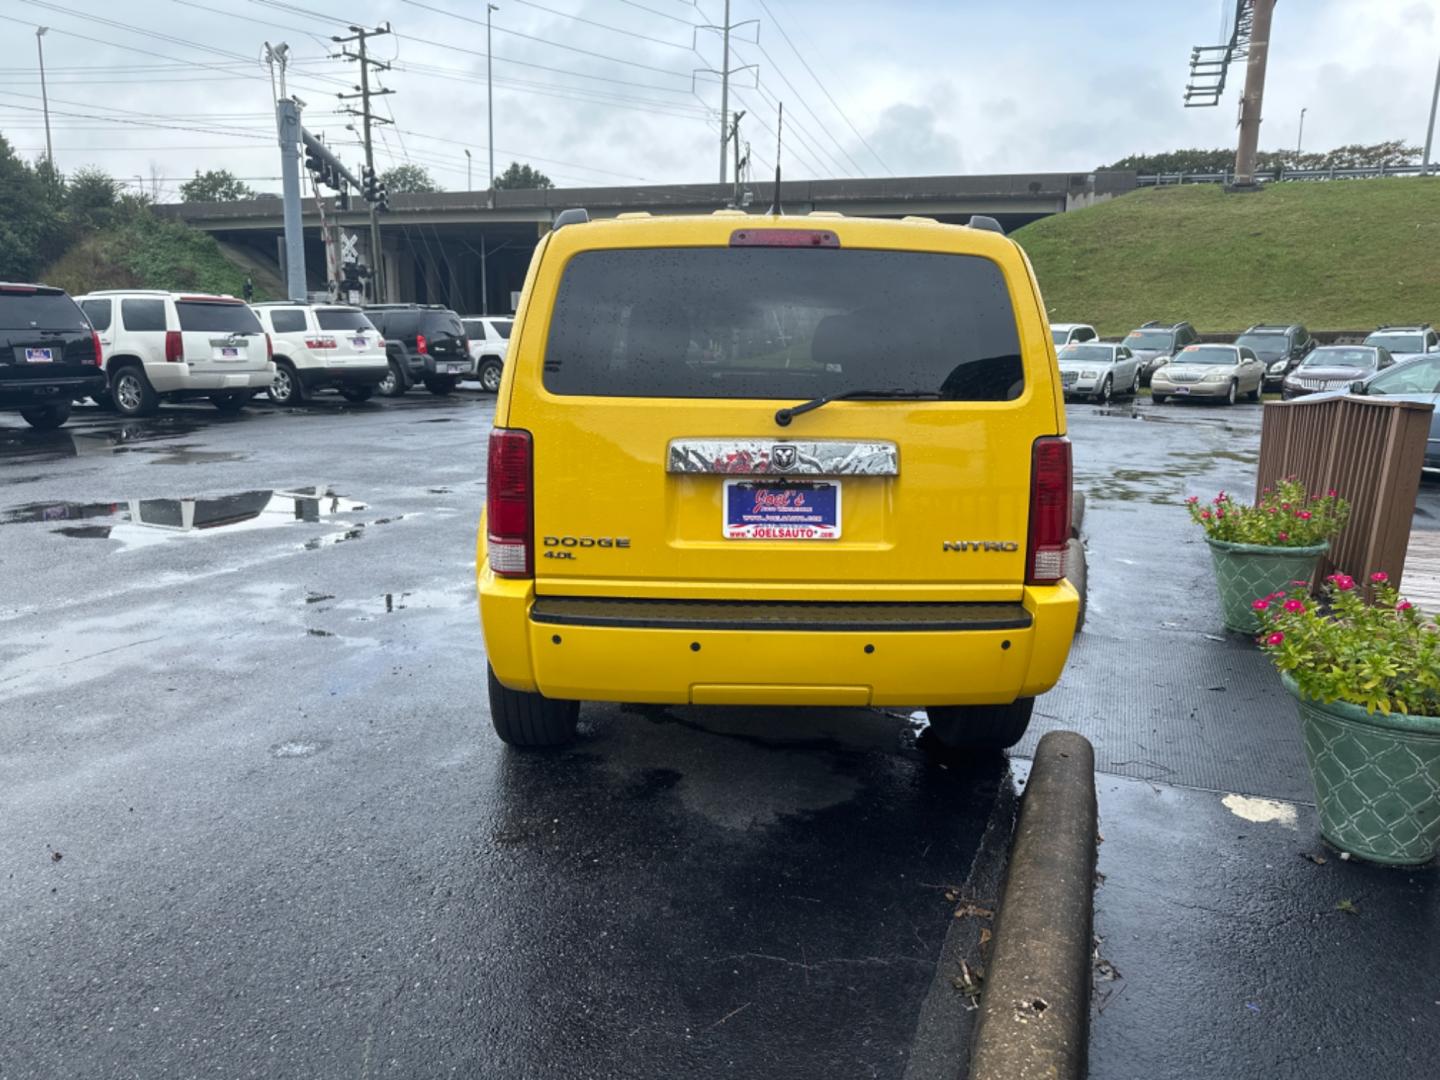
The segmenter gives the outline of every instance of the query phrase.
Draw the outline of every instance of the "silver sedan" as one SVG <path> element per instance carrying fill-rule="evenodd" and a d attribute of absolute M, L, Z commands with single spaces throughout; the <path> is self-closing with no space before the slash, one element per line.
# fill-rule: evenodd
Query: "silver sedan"
<path fill-rule="evenodd" d="M 1057 356 L 1065 397 L 1089 396 L 1102 403 L 1122 394 L 1135 395 L 1139 392 L 1142 363 L 1125 344 L 1093 342 L 1070 344 L 1059 349 Z"/>

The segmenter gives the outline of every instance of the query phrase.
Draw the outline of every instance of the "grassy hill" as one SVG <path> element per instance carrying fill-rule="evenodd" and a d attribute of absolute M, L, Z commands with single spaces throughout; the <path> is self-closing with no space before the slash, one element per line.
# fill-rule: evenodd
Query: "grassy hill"
<path fill-rule="evenodd" d="M 41 279 L 75 295 L 102 288 L 151 288 L 241 295 L 246 271 L 224 255 L 213 237 L 187 225 L 158 218 L 143 209 L 119 216 L 115 224 L 93 231 L 81 238 L 44 272 Z M 264 299 L 265 284 L 259 277 L 255 281 L 257 299 Z"/>
<path fill-rule="evenodd" d="M 1276 184 L 1245 195 L 1226 194 L 1217 184 L 1143 190 L 1080 211 L 1044 218 L 1014 233 L 1031 258 L 1052 320 L 1090 322 L 1106 335 L 1120 335 L 1150 319 L 1189 320 L 1202 332 L 1239 330 L 1259 321 L 1300 321 L 1312 329 L 1369 329 L 1386 322 L 1440 321 L 1440 178 L 1408 178 Z"/>

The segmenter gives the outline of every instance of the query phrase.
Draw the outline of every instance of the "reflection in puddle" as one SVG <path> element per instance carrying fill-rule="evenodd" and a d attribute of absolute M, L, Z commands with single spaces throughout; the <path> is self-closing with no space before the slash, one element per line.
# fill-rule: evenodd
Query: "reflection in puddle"
<path fill-rule="evenodd" d="M 169 537 L 221 529 L 231 532 L 270 527 L 295 522 L 319 522 L 336 515 L 365 509 L 365 505 L 317 486 L 286 491 L 257 490 L 210 498 L 166 499 L 133 499 L 123 503 L 32 503 L 0 513 L 0 524 L 61 521 L 124 516 L 113 524 L 62 527 L 52 531 L 74 538 L 119 540 L 132 547 L 162 542 Z"/>

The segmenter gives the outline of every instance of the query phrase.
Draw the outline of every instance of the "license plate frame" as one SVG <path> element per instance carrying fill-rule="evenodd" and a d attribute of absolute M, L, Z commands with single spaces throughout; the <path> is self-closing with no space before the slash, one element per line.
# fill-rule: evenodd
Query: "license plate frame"
<path fill-rule="evenodd" d="M 54 349 L 49 347 L 42 347 L 32 348 L 28 347 L 24 349 L 25 355 L 25 359 L 27 363 L 54 363 Z"/>
<path fill-rule="evenodd" d="M 725 480 L 721 503 L 721 536 L 728 540 L 758 540 L 810 542 L 840 539 L 842 534 L 842 486 L 839 480 L 763 480 L 738 478 Z"/>

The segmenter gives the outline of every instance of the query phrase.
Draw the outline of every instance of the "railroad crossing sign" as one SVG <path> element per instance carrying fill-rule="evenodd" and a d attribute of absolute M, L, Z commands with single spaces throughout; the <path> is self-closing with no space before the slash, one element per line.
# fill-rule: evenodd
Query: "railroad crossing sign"
<path fill-rule="evenodd" d="M 348 263 L 358 262 L 358 235 L 353 233 L 348 234 L 341 232 L 341 263 Z"/>

